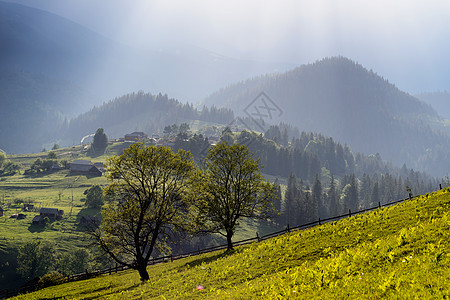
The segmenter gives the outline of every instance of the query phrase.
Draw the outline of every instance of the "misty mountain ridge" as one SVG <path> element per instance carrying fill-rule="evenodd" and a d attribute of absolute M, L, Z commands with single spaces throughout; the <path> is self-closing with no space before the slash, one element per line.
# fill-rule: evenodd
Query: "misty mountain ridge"
<path fill-rule="evenodd" d="M 139 49 L 118 43 L 67 19 L 44 11 L 17 4 L 0 2 L 0 54 L 3 68 L 42 74 L 50 78 L 61 78 L 72 81 L 100 99 L 90 105 L 96 105 L 120 95 L 139 90 L 147 90 L 155 93 L 164 92 L 184 101 L 197 102 L 206 95 L 226 85 L 250 76 L 281 70 L 288 70 L 292 65 L 284 63 L 269 63 L 229 58 L 194 46 L 177 44 L 157 45 L 152 49 Z"/>
<path fill-rule="evenodd" d="M 183 103 L 193 103 L 215 90 L 203 103 L 210 106 L 233 108 L 236 115 L 251 116 L 256 96 L 264 92 L 279 109 L 276 119 L 264 120 L 271 124 L 282 122 L 289 123 L 303 131 L 319 132 L 350 145 L 356 151 L 364 153 L 380 153 L 383 158 L 400 165 L 405 163 L 417 169 L 445 175 L 444 163 L 448 158 L 449 138 L 438 114 L 428 105 L 400 90 L 383 78 L 347 58 L 339 57 L 328 58 L 281 73 L 288 68 L 287 64 L 267 63 L 231 59 L 199 48 L 169 45 L 145 51 L 137 50 L 117 43 L 66 19 L 40 10 L 0 1 L 0 56 L 2 60 L 2 71 L 0 86 L 9 86 L 8 74 L 29 79 L 15 80 L 14 89 L 6 88 L 0 96 L 0 103 L 5 105 L 0 147 L 10 153 L 39 151 L 43 145 L 59 140 L 68 127 L 73 134 L 63 138 L 76 142 L 81 136 L 74 134 L 97 129 L 74 129 L 76 117 L 73 122 L 65 121 L 65 117 L 89 109 L 117 96 L 140 90 L 166 93 Z M 135 128 L 155 128 L 147 119 L 151 115 L 141 114 L 142 119 L 137 123 L 124 121 L 115 125 L 114 132 L 131 131 Z M 159 112 L 158 122 L 162 124 L 174 118 L 164 119 L 171 112 Z M 278 70 L 276 74 L 262 75 L 274 70 Z M 235 84 L 243 78 L 253 78 Z M 130 114 L 130 119 L 138 117 Z"/>
<path fill-rule="evenodd" d="M 421 93 L 414 96 L 416 97 L 422 101 L 429 104 L 435 109 L 440 112 L 438 113 L 447 119 L 450 120 L 450 92 L 448 91 L 437 91 L 439 92 L 435 92 Z"/>
<path fill-rule="evenodd" d="M 450 140 L 443 125 L 433 129 L 430 124 L 441 124 L 442 119 L 431 106 L 400 90 L 380 76 L 347 58 L 341 57 L 332 57 L 299 67 L 285 73 L 261 76 L 246 80 L 224 88 L 204 99 L 203 104 L 231 108 L 238 115 L 246 115 L 256 96 L 264 92 L 272 103 L 278 107 L 281 113 L 279 120 L 296 126 L 302 131 L 320 132 L 341 142 L 351 145 L 353 150 L 364 153 L 380 153 L 382 157 L 398 165 L 405 163 L 417 169 L 424 170 L 434 174 L 444 174 L 449 171 L 441 163 L 448 160 L 450 166 L 450 157 L 447 149 L 450 144 Z"/>

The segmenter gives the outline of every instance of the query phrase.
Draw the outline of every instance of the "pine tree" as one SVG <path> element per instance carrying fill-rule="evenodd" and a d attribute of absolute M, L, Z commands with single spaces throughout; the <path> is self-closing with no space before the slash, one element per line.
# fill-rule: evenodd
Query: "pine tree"
<path fill-rule="evenodd" d="M 93 149 L 96 154 L 103 154 L 107 146 L 108 140 L 103 128 L 98 128 L 94 136 L 92 146 Z"/>
<path fill-rule="evenodd" d="M 312 200 L 318 208 L 318 215 L 323 218 L 323 217 L 328 215 L 328 210 L 323 201 L 322 189 L 322 185 L 319 179 L 319 178 L 318 174 L 316 174 L 314 182 L 312 189 Z"/>
<path fill-rule="evenodd" d="M 329 210 L 331 216 L 337 216 L 340 211 L 339 203 L 337 200 L 336 185 L 335 180 L 333 174 L 331 174 L 330 182 L 329 183 L 328 194 L 327 194 Z"/>
<path fill-rule="evenodd" d="M 371 207 L 377 206 L 380 201 L 379 189 L 378 180 L 374 183 L 372 190 L 370 200 Z"/>
<path fill-rule="evenodd" d="M 291 173 L 288 180 L 287 188 L 285 192 L 285 205 L 283 211 L 283 217 L 282 219 L 285 223 L 290 225 L 292 228 L 297 222 L 299 211 L 297 203 L 299 202 L 297 198 L 298 194 L 297 182 L 295 174 Z"/>

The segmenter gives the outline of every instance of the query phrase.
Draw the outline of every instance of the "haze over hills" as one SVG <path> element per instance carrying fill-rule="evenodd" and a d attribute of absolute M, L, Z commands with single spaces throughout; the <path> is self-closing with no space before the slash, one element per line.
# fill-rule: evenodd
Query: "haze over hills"
<path fill-rule="evenodd" d="M 156 50 L 138 50 L 118 43 L 69 20 L 35 8 L 0 1 L 0 84 L 3 88 L 0 94 L 0 104 L 6 117 L 1 120 L 0 148 L 8 152 L 20 153 L 40 151 L 43 145 L 55 141 L 55 129 L 61 125 L 60 120 L 66 117 L 73 117 L 118 96 L 134 91 L 147 90 L 155 94 L 160 92 L 167 93 L 183 102 L 190 101 L 197 101 L 206 95 L 223 86 L 246 77 L 288 67 L 288 64 L 264 63 L 231 59 L 199 48 L 180 45 L 162 47 Z M 18 133 L 22 133 L 23 139 L 17 140 Z M 34 120 L 31 127 L 29 120 Z"/>
<path fill-rule="evenodd" d="M 138 50 L 118 43 L 69 20 L 44 11 L 12 3 L 0 2 L 0 55 L 3 68 L 43 74 L 50 78 L 61 78 L 72 81 L 98 97 L 85 102 L 91 104 L 85 111 L 91 107 L 118 96 L 132 91 L 147 90 L 153 93 L 164 92 L 183 100 L 192 102 L 197 101 L 206 95 L 223 86 L 246 77 L 277 70 L 285 70 L 293 65 L 277 63 L 266 63 L 233 59 L 196 47 L 185 45 L 163 45 L 155 49 Z"/>
<path fill-rule="evenodd" d="M 239 115 L 258 114 L 251 110 L 252 100 L 263 90 L 271 100 L 273 106 L 277 106 L 281 114 L 273 121 L 281 121 L 292 124 L 301 130 L 319 132 L 332 137 L 343 143 L 348 143 L 354 150 L 366 153 L 380 153 L 383 158 L 400 165 L 405 163 L 421 170 L 425 170 L 434 174 L 446 174 L 450 157 L 447 150 L 450 144 L 450 140 L 442 124 L 441 130 L 431 129 L 430 124 L 439 124 L 442 120 L 432 107 L 401 91 L 392 84 L 375 73 L 344 57 L 332 57 L 280 74 L 266 75 L 244 81 L 220 90 L 205 99 L 204 104 L 231 108 Z"/>
<path fill-rule="evenodd" d="M 440 91 L 436 92 L 433 92 L 423 93 L 415 95 L 417 98 L 433 106 L 433 108 L 437 110 L 439 113 L 441 115 L 447 119 L 450 120 L 450 92 L 446 91 Z"/>
<path fill-rule="evenodd" d="M 142 51 L 125 46 L 59 16 L 22 5 L 0 2 L 0 47 L 1 69 L 0 77 L 2 114 L 0 140 L 0 148 L 8 152 L 20 153 L 40 151 L 44 145 L 65 139 L 68 144 L 78 141 L 82 136 L 63 135 L 68 127 L 72 133 L 93 133 L 96 128 L 73 128 L 88 115 L 74 118 L 73 122 L 65 121 L 66 117 L 72 117 L 92 109 L 102 109 L 101 103 L 128 93 L 144 90 L 156 95 L 160 92 L 176 99 L 181 103 L 197 101 L 215 90 L 221 89 L 205 99 L 204 104 L 231 107 L 236 114 L 251 116 L 252 102 L 261 92 L 265 92 L 279 108 L 276 118 L 267 121 L 289 123 L 303 131 L 319 132 L 348 144 L 356 151 L 366 153 L 380 153 L 384 159 L 441 175 L 447 173 L 444 162 L 448 161 L 449 138 L 443 126 L 444 120 L 428 105 L 400 90 L 373 72 L 346 58 L 336 57 L 300 67 L 284 73 L 289 64 L 263 63 L 246 60 L 236 60 L 195 47 L 178 44 L 166 44 L 157 49 Z M 113 130 L 118 134 L 140 128 L 156 128 L 146 120 L 122 121 Z M 161 115 L 157 116 L 159 125 L 178 119 Z M 89 123 L 101 127 L 101 123 L 94 121 Z M 243 78 L 253 78 L 232 85 Z"/>

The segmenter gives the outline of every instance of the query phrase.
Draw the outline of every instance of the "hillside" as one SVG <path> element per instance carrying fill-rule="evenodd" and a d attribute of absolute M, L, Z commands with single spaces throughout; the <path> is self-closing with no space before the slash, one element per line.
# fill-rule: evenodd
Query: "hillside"
<path fill-rule="evenodd" d="M 38 75 L 22 71 L 12 71 L 0 70 L 0 104 L 2 108 L 0 112 L 0 148 L 9 153 L 39 152 L 45 144 L 55 142 L 57 136 L 61 134 L 60 129 L 67 117 L 73 117 L 87 109 L 83 100 L 92 98 L 88 93 L 78 86 L 69 81 L 50 79 L 42 74 Z"/>
<path fill-rule="evenodd" d="M 418 197 L 400 204 L 305 230 L 292 232 L 276 238 L 238 248 L 232 253 L 216 252 L 149 267 L 150 279 L 149 283 L 140 283 L 137 272 L 127 271 L 111 275 L 104 275 L 93 279 L 63 284 L 18 297 L 17 299 L 67 298 L 72 299 L 88 299 L 111 298 L 144 299 L 158 297 L 166 299 L 194 299 L 279 298 L 300 299 L 323 298 L 411 298 L 432 299 L 449 297 L 450 285 L 450 256 L 448 252 L 450 237 L 450 188 L 441 191 Z"/>
<path fill-rule="evenodd" d="M 70 120 L 65 128 L 61 132 L 59 136 L 63 143 L 69 145 L 75 141 L 79 141 L 84 136 L 95 132 L 96 128 L 103 127 L 109 137 L 119 138 L 133 131 L 142 131 L 150 135 L 162 134 L 164 127 L 176 123 L 180 124 L 184 122 L 190 123 L 196 121 L 209 122 L 217 124 L 227 124 L 233 119 L 234 115 L 232 111 L 228 109 L 218 109 L 214 107 L 208 108 L 201 111 L 193 107 L 190 103 L 184 104 L 176 99 L 160 94 L 154 95 L 140 91 L 140 92 L 123 95 L 90 110 Z"/>
<path fill-rule="evenodd" d="M 238 80 L 279 69 L 285 70 L 291 67 L 286 64 L 243 61 L 222 56 L 194 46 L 182 45 L 159 45 L 157 49 L 136 49 L 131 46 L 123 45 L 69 20 L 51 13 L 22 5 L 0 1 L 0 87 L 9 87 L 0 91 L 0 103 L 3 112 L 8 114 L 8 119 L 27 122 L 0 123 L 2 130 L 0 138 L 0 148 L 10 153 L 23 153 L 40 151 L 43 145 L 56 140 L 56 132 L 48 129 L 62 126 L 62 122 L 55 122 L 59 117 L 73 117 L 118 96 L 134 91 L 144 90 L 156 93 L 165 92 L 183 101 L 195 102 L 217 89 Z M 27 143 L 19 143 L 16 137 L 16 132 L 24 132 Z M 10 105 L 11 101 L 18 105 Z"/>
<path fill-rule="evenodd" d="M 204 104 L 232 108 L 237 115 L 252 114 L 252 100 L 263 91 L 279 109 L 280 115 L 272 121 L 289 123 L 303 131 L 319 132 L 332 137 L 340 142 L 350 144 L 353 150 L 369 154 L 380 153 L 383 158 L 398 165 L 405 163 L 417 169 L 427 171 L 440 177 L 449 171 L 443 166 L 450 164 L 450 157 L 447 150 L 450 145 L 450 137 L 442 131 L 431 129 L 430 124 L 439 123 L 439 117 L 432 107 L 401 91 L 379 75 L 344 57 L 332 57 L 308 65 L 304 65 L 289 72 L 269 75 L 249 79 L 220 90 L 205 99 Z"/>
<path fill-rule="evenodd" d="M 450 92 L 446 91 L 441 91 L 443 92 L 425 93 L 417 94 L 416 97 L 424 102 L 429 104 L 436 110 L 445 118 L 450 120 Z"/>

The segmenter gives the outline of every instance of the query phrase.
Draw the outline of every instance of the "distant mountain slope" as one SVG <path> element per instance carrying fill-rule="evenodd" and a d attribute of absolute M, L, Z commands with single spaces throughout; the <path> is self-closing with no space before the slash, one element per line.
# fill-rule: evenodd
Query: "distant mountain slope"
<path fill-rule="evenodd" d="M 346 58 L 341 57 L 325 58 L 315 63 L 302 66 L 286 73 L 262 76 L 244 81 L 220 90 L 205 99 L 203 104 L 234 108 L 235 113 L 243 115 L 248 106 L 259 93 L 265 92 L 282 111 L 281 120 L 296 126 L 303 131 L 315 131 L 331 136 L 341 142 L 350 144 L 354 150 L 366 153 L 380 153 L 384 159 L 391 160 L 399 165 L 405 163 L 415 168 L 425 170 L 435 174 L 445 174 L 449 170 L 442 165 L 445 160 L 450 166 L 450 155 L 448 149 L 450 138 L 444 133 L 432 130 L 429 125 L 430 120 L 435 120 L 440 117 L 430 106 L 399 90 L 393 85 L 373 72 Z"/>
<path fill-rule="evenodd" d="M 185 101 L 195 101 L 221 87 L 246 77 L 273 71 L 278 69 L 285 70 L 293 66 L 282 63 L 266 63 L 233 59 L 192 46 L 182 45 L 161 45 L 156 49 L 136 50 L 131 47 L 122 45 L 69 20 L 44 11 L 16 4 L 0 2 L 0 57 L 3 68 L 41 73 L 51 77 L 63 78 L 71 80 L 105 100 L 133 91 L 144 89 L 154 93 L 165 92 Z"/>
<path fill-rule="evenodd" d="M 234 117 L 233 111 L 226 109 L 217 109 L 214 107 L 200 111 L 194 108 L 192 104 L 183 104 L 177 100 L 161 94 L 155 95 L 149 93 L 139 92 L 124 95 L 92 109 L 70 120 L 66 127 L 60 133 L 60 138 L 67 144 L 74 142 L 78 142 L 83 136 L 94 133 L 98 127 L 102 127 L 108 136 L 117 138 L 133 131 L 143 131 L 150 135 L 157 133 L 161 133 L 166 125 L 170 125 L 174 123 L 180 123 L 198 120 L 222 124 L 226 124 L 232 121 Z"/>
<path fill-rule="evenodd" d="M 183 102 L 193 102 L 221 87 L 246 77 L 273 71 L 279 69 L 284 70 L 291 67 L 286 64 L 235 60 L 193 46 L 179 45 L 173 46 L 161 45 L 160 49 L 137 50 L 120 44 L 69 20 L 47 12 L 21 5 L 0 1 L 0 86 L 7 87 L 7 91 L 1 91 L 0 102 L 9 121 L 5 120 L 1 124 L 0 147 L 9 152 L 31 152 L 41 150 L 43 144 L 56 139 L 52 132 L 41 128 L 41 124 L 55 119 L 55 115 L 70 115 L 85 112 L 91 108 L 117 96 L 135 91 L 146 90 L 156 94 L 160 92 L 167 93 Z M 23 121 L 24 109 L 28 109 L 26 127 Z M 48 115 L 42 114 L 41 107 L 46 107 Z M 16 131 L 26 138 L 16 139 Z M 52 130 L 60 125 L 51 124 Z M 17 106 L 10 105 L 13 101 Z"/>
<path fill-rule="evenodd" d="M 85 109 L 81 100 L 90 96 L 79 87 L 70 82 L 51 79 L 43 75 L 38 75 L 20 71 L 10 71 L 0 70 L 0 148 L 4 150 L 8 153 L 17 153 L 31 151 L 35 152 L 41 150 L 44 144 L 51 143 L 56 141 L 56 136 L 65 118 L 76 115 Z"/>
<path fill-rule="evenodd" d="M 416 97 L 426 103 L 430 104 L 434 109 L 438 111 L 439 114 L 446 118 L 450 120 L 450 92 L 448 91 L 439 91 L 441 92 L 427 93 L 423 93 L 416 95 Z"/>

